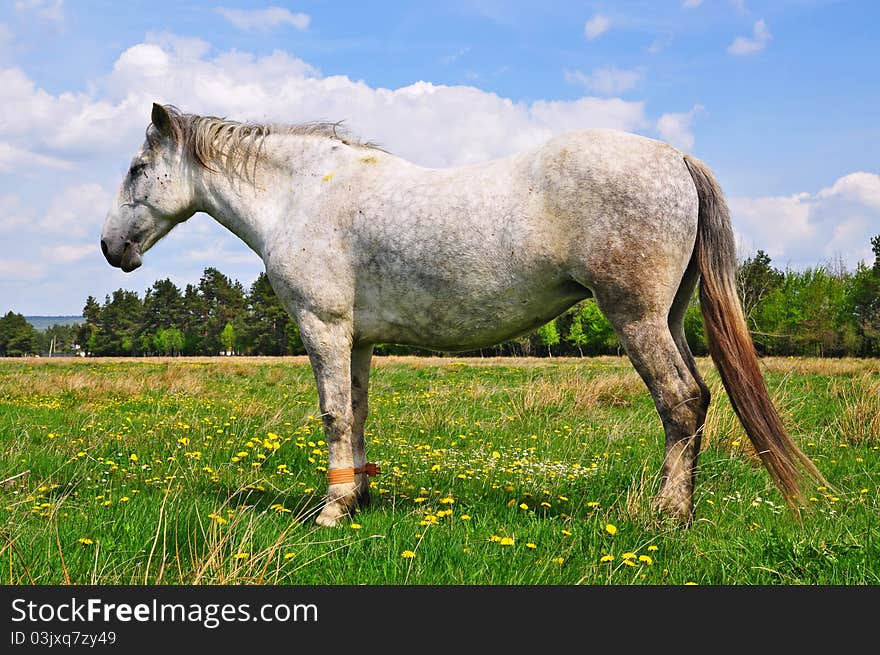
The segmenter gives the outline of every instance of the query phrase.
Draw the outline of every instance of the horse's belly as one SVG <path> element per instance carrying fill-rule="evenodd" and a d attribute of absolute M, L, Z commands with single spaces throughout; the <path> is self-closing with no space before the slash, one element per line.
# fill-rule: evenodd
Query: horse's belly
<path fill-rule="evenodd" d="M 355 330 L 358 341 L 365 343 L 398 343 L 451 352 L 490 346 L 529 332 L 553 319 L 580 300 L 589 296 L 590 292 L 576 283 L 563 281 L 542 289 L 512 289 L 489 296 L 481 294 L 473 295 L 417 293 L 413 292 L 380 298 L 375 303 L 365 302 L 355 307 Z"/>

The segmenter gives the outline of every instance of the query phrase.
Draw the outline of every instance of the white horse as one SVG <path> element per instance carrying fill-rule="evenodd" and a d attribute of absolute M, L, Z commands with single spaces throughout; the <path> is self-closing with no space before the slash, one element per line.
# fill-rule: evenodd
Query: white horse
<path fill-rule="evenodd" d="M 339 135 L 334 124 L 260 125 L 182 113 L 173 107 L 154 104 L 145 142 L 134 157 L 103 227 L 100 246 L 109 263 L 127 272 L 139 267 L 142 255 L 175 226 L 199 211 L 210 214 L 261 256 L 274 290 L 299 327 L 315 376 L 329 454 L 328 491 L 318 524 L 333 525 L 369 498 L 369 476 L 377 471 L 366 459 L 364 436 L 372 348 L 375 343 L 410 344 L 445 351 L 468 350 L 495 344 L 539 327 L 592 293 L 652 395 L 666 432 L 665 456 L 657 507 L 690 524 L 701 434 L 710 397 L 685 340 L 683 317 L 698 280 L 710 351 L 735 410 L 765 466 L 793 509 L 803 500 L 803 484 L 825 479 L 787 434 L 770 400 L 736 292 L 734 242 L 722 191 L 703 163 L 662 142 L 612 130 L 590 130 L 563 135 L 527 152 L 482 164 L 450 169 L 422 168 L 377 148 Z"/>

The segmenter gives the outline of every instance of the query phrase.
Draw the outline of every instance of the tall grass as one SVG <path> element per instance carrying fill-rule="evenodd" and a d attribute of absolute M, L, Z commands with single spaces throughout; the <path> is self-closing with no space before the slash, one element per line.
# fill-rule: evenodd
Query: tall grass
<path fill-rule="evenodd" d="M 687 531 L 655 514 L 651 500 L 658 489 L 663 445 L 662 425 L 643 384 L 625 358 L 479 359 L 383 357 L 374 362 L 367 434 L 368 454 L 384 471 L 372 484 L 373 504 L 337 529 L 318 528 L 313 521 L 321 506 L 328 462 L 311 371 L 305 358 L 89 360 L 0 360 L 0 506 L 5 515 L 0 534 L 0 581 L 10 584 L 672 584 L 877 584 L 880 579 L 878 508 L 880 461 L 880 362 L 872 360 L 766 359 L 763 363 L 771 393 L 796 441 L 835 487 L 814 489 L 803 524 L 797 522 L 752 452 L 709 360 L 698 361 L 713 392 L 698 475 L 695 524 Z"/>

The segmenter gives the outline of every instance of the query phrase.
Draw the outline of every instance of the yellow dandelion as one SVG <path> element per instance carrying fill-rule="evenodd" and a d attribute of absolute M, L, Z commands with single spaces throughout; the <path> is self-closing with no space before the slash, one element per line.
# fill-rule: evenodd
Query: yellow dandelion
<path fill-rule="evenodd" d="M 467 514 L 462 514 L 460 517 L 461 520 L 471 520 L 471 516 Z"/>
<path fill-rule="evenodd" d="M 612 536 L 616 534 L 618 530 L 616 526 L 610 523 L 609 523 L 605 525 L 605 531 Z"/>
<path fill-rule="evenodd" d="M 80 543 L 86 545 L 91 545 L 95 542 L 90 538 L 84 538 L 86 537 L 78 539 L 78 543 Z"/>
<path fill-rule="evenodd" d="M 295 552 L 288 552 L 283 555 L 285 560 L 293 558 L 296 554 Z"/>
<path fill-rule="evenodd" d="M 627 560 L 635 559 L 636 557 L 636 553 L 632 552 L 626 552 L 621 555 L 622 559 Z"/>
<path fill-rule="evenodd" d="M 639 561 L 649 566 L 653 564 L 653 560 L 650 556 L 646 555 L 640 555 L 638 558 Z"/>
<path fill-rule="evenodd" d="M 571 536 L 572 534 L 573 533 L 567 530 L 563 529 L 562 528 L 561 532 L 563 536 Z"/>
<path fill-rule="evenodd" d="M 502 538 L 501 538 L 499 543 L 503 546 L 508 545 L 513 545 L 515 540 L 511 537 L 504 537 Z"/>
<path fill-rule="evenodd" d="M 234 554 L 233 559 L 238 560 L 242 560 L 250 558 L 250 554 L 246 552 L 239 552 L 239 553 Z"/>
<path fill-rule="evenodd" d="M 656 551 L 658 550 L 658 546 L 651 544 L 653 545 L 649 545 L 647 549 L 649 551 Z"/>
<path fill-rule="evenodd" d="M 350 525 L 351 529 L 358 530 L 362 528 L 361 524 L 355 523 L 351 523 Z"/>
<path fill-rule="evenodd" d="M 560 556 L 561 557 L 556 557 L 551 560 L 552 562 L 560 565 L 564 563 L 565 559 L 564 558 Z"/>
<path fill-rule="evenodd" d="M 224 524 L 228 522 L 227 519 L 220 515 L 216 513 L 212 513 L 208 515 L 208 519 L 209 518 L 215 521 L 219 524 Z"/>
<path fill-rule="evenodd" d="M 415 552 L 411 550 L 405 550 L 401 553 L 401 557 L 405 559 L 411 559 L 415 557 Z"/>
<path fill-rule="evenodd" d="M 450 497 L 445 497 L 438 500 L 442 504 L 454 504 L 455 502 L 454 498 Z"/>
<path fill-rule="evenodd" d="M 631 559 L 623 559 L 623 564 L 631 567 L 635 567 L 636 563 Z"/>
<path fill-rule="evenodd" d="M 131 462 L 136 463 L 140 460 L 139 459 L 137 455 L 138 454 L 132 453 L 129 458 Z"/>
<path fill-rule="evenodd" d="M 537 547 L 538 546 L 534 543 L 529 542 L 529 543 L 526 544 L 526 547 L 530 549 L 536 549 Z"/>
<path fill-rule="evenodd" d="M 615 557 L 613 554 L 606 554 L 601 557 L 599 561 L 602 563 L 608 563 L 613 561 Z"/>
<path fill-rule="evenodd" d="M 524 510 L 528 510 L 529 508 L 528 504 L 527 504 L 523 502 L 519 506 L 520 509 Z"/>

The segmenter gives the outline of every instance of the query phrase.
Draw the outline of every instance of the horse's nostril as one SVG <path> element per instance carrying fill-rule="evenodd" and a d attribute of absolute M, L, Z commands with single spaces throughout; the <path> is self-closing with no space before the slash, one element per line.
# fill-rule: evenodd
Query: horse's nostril
<path fill-rule="evenodd" d="M 108 247 L 106 241 L 102 238 L 100 242 L 102 252 L 106 258 L 108 251 Z"/>

